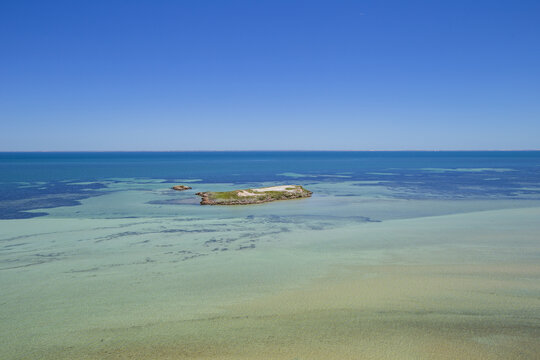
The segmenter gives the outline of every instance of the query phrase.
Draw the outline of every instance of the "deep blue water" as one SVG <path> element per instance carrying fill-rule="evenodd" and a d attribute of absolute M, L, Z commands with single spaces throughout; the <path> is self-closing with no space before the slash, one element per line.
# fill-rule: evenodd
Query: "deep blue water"
<path fill-rule="evenodd" d="M 385 186 L 402 191 L 398 196 L 419 198 L 426 197 L 437 197 L 458 199 L 483 198 L 540 198 L 540 151 L 486 152 L 136 152 L 0 153 L 0 219 L 24 218 L 45 215 L 46 212 L 26 214 L 25 210 L 77 205 L 81 199 L 100 195 L 107 186 L 103 181 L 114 179 L 160 179 L 171 182 L 183 179 L 200 179 L 205 183 L 226 183 L 291 182 L 291 177 L 283 174 L 292 173 L 297 174 L 293 182 L 302 183 L 313 181 L 385 181 Z M 74 184 L 74 182 L 90 182 L 90 184 Z"/>

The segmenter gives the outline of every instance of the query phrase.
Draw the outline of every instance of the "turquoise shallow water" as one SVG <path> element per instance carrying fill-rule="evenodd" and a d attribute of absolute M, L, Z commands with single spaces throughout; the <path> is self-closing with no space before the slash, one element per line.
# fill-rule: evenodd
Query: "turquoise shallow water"
<path fill-rule="evenodd" d="M 165 153 L 1 154 L 0 247 L 1 358 L 125 358 L 160 348 L 164 355 L 155 358 L 226 358 L 225 353 L 202 354 L 197 344 L 209 349 L 232 334 L 241 339 L 245 328 L 266 339 L 289 329 L 291 338 L 329 326 L 324 317 L 304 319 L 313 325 L 301 331 L 288 323 L 235 323 L 252 312 L 288 321 L 308 311 L 362 311 L 363 316 L 397 313 L 408 321 L 402 332 L 413 329 L 425 348 L 435 340 L 414 325 L 432 315 L 443 316 L 448 328 L 459 325 L 481 340 L 453 340 L 452 347 L 467 346 L 481 358 L 495 358 L 500 349 L 526 348 L 524 359 L 537 349 L 526 340 L 537 335 L 540 311 L 537 267 L 540 259 L 540 152 L 436 153 Z M 222 207 L 200 206 L 194 193 L 285 184 L 300 184 L 314 192 L 313 198 L 248 206 Z M 246 355 L 233 346 L 229 358 L 289 358 L 295 354 L 306 354 L 304 337 L 290 344 L 253 339 L 261 347 Z M 418 284 L 418 276 L 402 279 L 413 266 L 425 266 L 426 283 L 445 284 L 436 294 Z M 358 328 L 346 328 L 337 340 L 345 343 L 334 354 L 353 345 L 345 342 Z M 176 184 L 189 184 L 194 189 L 179 193 L 169 188 Z M 374 298 L 349 290 L 369 285 Z M 229 319 L 224 323 L 204 325 L 200 319 Z M 328 299 L 328 291 L 316 290 L 321 284 L 339 295 Z M 324 347 L 311 358 L 330 358 Z M 515 328 L 516 333 L 500 333 L 501 326 Z M 385 358 L 376 345 L 372 358 Z M 319 302 L 304 294 L 317 291 Z M 215 333 L 219 326 L 232 327 L 222 333 Z M 279 355 L 272 346 L 290 350 Z M 315 332 L 309 339 L 331 335 Z M 398 350 L 403 339 L 389 347 Z M 387 266 L 404 267 L 395 273 Z M 404 284 L 403 292 L 389 294 Z M 267 356 L 252 355 L 264 349 Z M 462 320 L 464 313 L 476 319 Z M 448 266 L 467 271 L 448 270 Z"/>
<path fill-rule="evenodd" d="M 187 152 L 171 153 L 0 153 L 0 181 L 2 188 L 0 195 L 0 219 L 13 219 L 47 215 L 46 208 L 78 205 L 80 200 L 115 191 L 160 189 L 153 185 L 185 182 L 202 184 L 216 184 L 217 188 L 235 188 L 241 186 L 259 186 L 264 183 L 281 183 L 296 182 L 308 186 L 323 183 L 350 183 L 349 192 L 329 192 L 336 196 L 350 197 L 367 192 L 391 193 L 391 198 L 412 199 L 487 199 L 492 198 L 537 199 L 539 195 L 540 152 Z M 164 192 L 150 201 L 166 204 L 179 200 Z M 102 216 L 116 217 L 104 210 Z M 41 211 L 29 213 L 33 208 Z"/>

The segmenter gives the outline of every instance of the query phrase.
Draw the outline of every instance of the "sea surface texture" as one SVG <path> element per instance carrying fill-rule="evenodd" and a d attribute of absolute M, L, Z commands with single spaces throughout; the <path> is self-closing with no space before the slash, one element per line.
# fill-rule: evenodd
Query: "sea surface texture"
<path fill-rule="evenodd" d="M 540 359 L 540 152 L 194 152 L 134 153 L 0 153 L 0 359 L 451 359 Z M 200 206 L 196 192 L 219 191 L 279 185 L 296 184 L 314 192 L 311 198 L 242 206 Z M 193 190 L 173 191 L 172 185 L 190 185 Z"/>

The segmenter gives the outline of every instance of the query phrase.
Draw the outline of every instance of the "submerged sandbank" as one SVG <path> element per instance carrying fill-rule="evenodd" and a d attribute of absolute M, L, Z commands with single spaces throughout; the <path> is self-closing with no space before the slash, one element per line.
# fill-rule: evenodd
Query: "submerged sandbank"
<path fill-rule="evenodd" d="M 140 325 L 104 329 L 94 328 L 80 333 L 84 338 L 72 338 L 62 347 L 52 347 L 41 359 L 129 359 L 133 358 L 174 359 L 463 359 L 534 359 L 540 351 L 538 316 L 540 300 L 531 294 L 540 292 L 540 266 L 513 264 L 501 266 L 491 265 L 417 266 L 413 265 L 393 266 L 374 266 L 338 268 L 333 272 L 306 285 L 225 307 L 219 314 L 180 321 L 165 321 Z"/>
<path fill-rule="evenodd" d="M 16 245 L 1 253 L 9 268 L 2 270 L 1 336 L 7 344 L 0 349 L 1 358 L 82 359 L 118 359 L 141 358 L 164 359 L 402 359 L 533 359 L 540 351 L 538 343 L 540 325 L 539 208 L 500 210 L 432 217 L 348 224 L 323 230 L 305 229 L 275 232 L 275 222 L 256 223 L 249 220 L 228 220 L 225 233 L 223 219 L 180 221 L 176 218 L 105 220 L 72 220 L 43 218 L 3 223 L 3 245 Z M 257 234 L 257 247 L 246 249 L 236 246 L 224 252 L 205 246 L 219 233 L 228 236 L 222 240 L 237 238 L 250 242 L 248 233 Z M 192 258 L 183 251 L 199 252 L 202 256 Z"/>

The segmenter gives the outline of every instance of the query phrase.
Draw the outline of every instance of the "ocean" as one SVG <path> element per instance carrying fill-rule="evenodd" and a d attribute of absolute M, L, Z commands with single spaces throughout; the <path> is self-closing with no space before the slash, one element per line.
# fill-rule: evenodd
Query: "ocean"
<path fill-rule="evenodd" d="M 540 345 L 540 151 L 410 152 L 158 152 L 0 153 L 0 359 L 296 359 L 538 359 Z M 279 185 L 298 184 L 314 192 L 311 198 L 243 206 L 201 206 L 195 193 Z M 178 192 L 170 188 L 181 183 L 194 189 Z"/>

